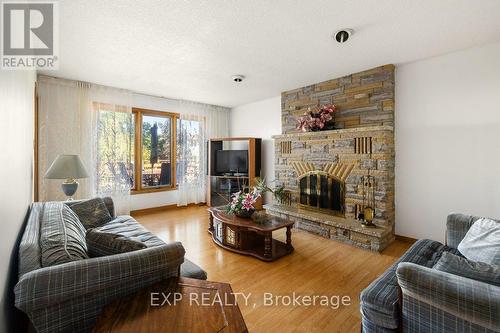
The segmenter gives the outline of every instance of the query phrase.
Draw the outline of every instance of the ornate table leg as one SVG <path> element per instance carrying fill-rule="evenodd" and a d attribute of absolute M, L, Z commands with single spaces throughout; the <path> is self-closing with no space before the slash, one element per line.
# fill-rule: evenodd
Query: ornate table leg
<path fill-rule="evenodd" d="M 209 217 L 209 229 L 208 229 L 212 234 L 214 230 L 214 225 L 213 221 L 214 219 L 212 214 L 210 212 Z"/>
<path fill-rule="evenodd" d="M 267 258 L 271 258 L 272 256 L 272 234 L 271 232 L 267 232 L 265 233 L 264 244 L 264 256 Z"/>
<path fill-rule="evenodd" d="M 221 223 L 222 233 L 221 237 L 222 237 L 221 243 L 225 245 L 227 245 L 226 238 L 227 240 L 227 225 L 225 223 Z"/>
<path fill-rule="evenodd" d="M 287 226 L 286 229 L 286 246 L 288 250 L 290 250 L 292 249 L 291 238 L 291 230 L 292 226 Z"/>

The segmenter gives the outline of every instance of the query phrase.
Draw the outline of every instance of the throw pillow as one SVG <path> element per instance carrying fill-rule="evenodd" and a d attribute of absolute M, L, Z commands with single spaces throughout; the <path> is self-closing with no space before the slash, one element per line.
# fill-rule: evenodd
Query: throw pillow
<path fill-rule="evenodd" d="M 61 202 L 49 202 L 44 204 L 43 216 L 42 217 L 40 237 L 41 259 L 42 268 L 88 258 L 85 237 L 85 229 L 74 212 Z"/>
<path fill-rule="evenodd" d="M 118 254 L 139 250 L 147 247 L 145 244 L 133 238 L 111 233 L 106 233 L 92 229 L 87 232 L 86 239 L 89 254 L 93 257 L 97 257 Z"/>
<path fill-rule="evenodd" d="M 75 212 L 86 229 L 89 229 L 101 226 L 107 223 L 113 219 L 109 212 L 102 198 L 94 198 L 87 200 L 79 201 L 75 203 L 68 203 L 69 207 Z"/>
<path fill-rule="evenodd" d="M 444 252 L 438 262 L 434 265 L 433 269 L 453 274 L 484 282 L 498 286 L 500 286 L 500 266 L 496 265 L 491 265 L 481 262 L 475 262 L 448 252 Z"/>
<path fill-rule="evenodd" d="M 470 228 L 463 239 L 459 244 L 457 248 L 467 259 L 495 265 L 500 265 L 500 223 L 490 219 L 485 218 L 481 218 L 474 223 Z"/>

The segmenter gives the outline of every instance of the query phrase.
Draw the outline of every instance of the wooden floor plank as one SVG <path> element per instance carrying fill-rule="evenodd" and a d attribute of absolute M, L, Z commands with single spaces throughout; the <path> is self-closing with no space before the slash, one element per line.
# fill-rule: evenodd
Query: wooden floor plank
<path fill-rule="evenodd" d="M 208 216 L 207 207 L 201 206 L 166 210 L 158 212 L 136 215 L 137 220 L 166 242 L 181 241 L 186 249 L 186 257 L 206 270 L 210 280 L 230 283 L 234 292 L 252 293 L 249 305 L 239 303 L 244 318 L 250 332 L 360 332 L 359 292 L 384 271 L 407 250 L 411 243 L 397 240 L 382 253 L 359 249 L 344 243 L 326 239 L 298 230 L 292 230 L 292 243 L 295 249 L 293 253 L 274 262 L 264 262 L 255 258 L 241 255 L 227 251 L 215 245 L 207 231 L 208 225 Z M 329 307 L 314 306 L 263 306 L 263 293 L 271 293 L 275 295 L 290 295 L 294 293 L 304 295 L 351 296 L 352 305 L 333 309 Z M 284 232 L 279 231 L 274 233 L 274 237 L 283 241 L 285 237 Z"/>

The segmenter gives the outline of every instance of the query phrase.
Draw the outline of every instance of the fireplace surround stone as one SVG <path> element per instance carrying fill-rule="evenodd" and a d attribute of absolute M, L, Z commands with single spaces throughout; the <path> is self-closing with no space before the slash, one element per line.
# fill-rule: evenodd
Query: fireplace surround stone
<path fill-rule="evenodd" d="M 273 136 L 275 143 L 275 179 L 285 187 L 287 196 L 283 204 L 273 204 L 264 206 L 269 213 L 295 220 L 297 228 L 325 237 L 348 242 L 354 245 L 380 251 L 393 241 L 394 237 L 394 141 L 392 126 L 369 127 L 318 132 L 293 133 Z M 335 212 L 327 213 L 327 210 L 308 208 L 301 204 L 300 178 L 318 172 L 328 175 L 343 183 L 343 213 L 339 214 Z M 357 218 L 363 204 L 362 187 L 360 183 L 361 177 L 369 173 L 376 178 L 375 199 L 375 220 L 376 228 L 365 228 Z M 358 146 L 361 141 L 365 142 L 363 150 Z"/>

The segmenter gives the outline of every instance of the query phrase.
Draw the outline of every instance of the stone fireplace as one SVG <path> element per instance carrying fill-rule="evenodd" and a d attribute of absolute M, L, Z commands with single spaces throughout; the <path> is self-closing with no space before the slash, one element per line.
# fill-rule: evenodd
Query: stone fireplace
<path fill-rule="evenodd" d="M 394 240 L 394 136 L 393 129 L 394 109 L 394 68 L 390 65 L 282 93 L 282 114 L 283 134 L 274 136 L 275 144 L 275 179 L 286 188 L 286 199 L 281 203 L 275 203 L 264 206 L 269 213 L 294 220 L 296 228 L 328 238 L 344 241 L 359 247 L 381 251 Z M 314 132 L 297 132 L 291 123 L 309 107 L 317 107 L 318 103 L 322 105 L 332 103 L 339 108 L 335 130 Z M 358 217 L 363 208 L 363 194 L 362 177 L 369 175 L 374 176 L 375 228 L 364 228 Z"/>

